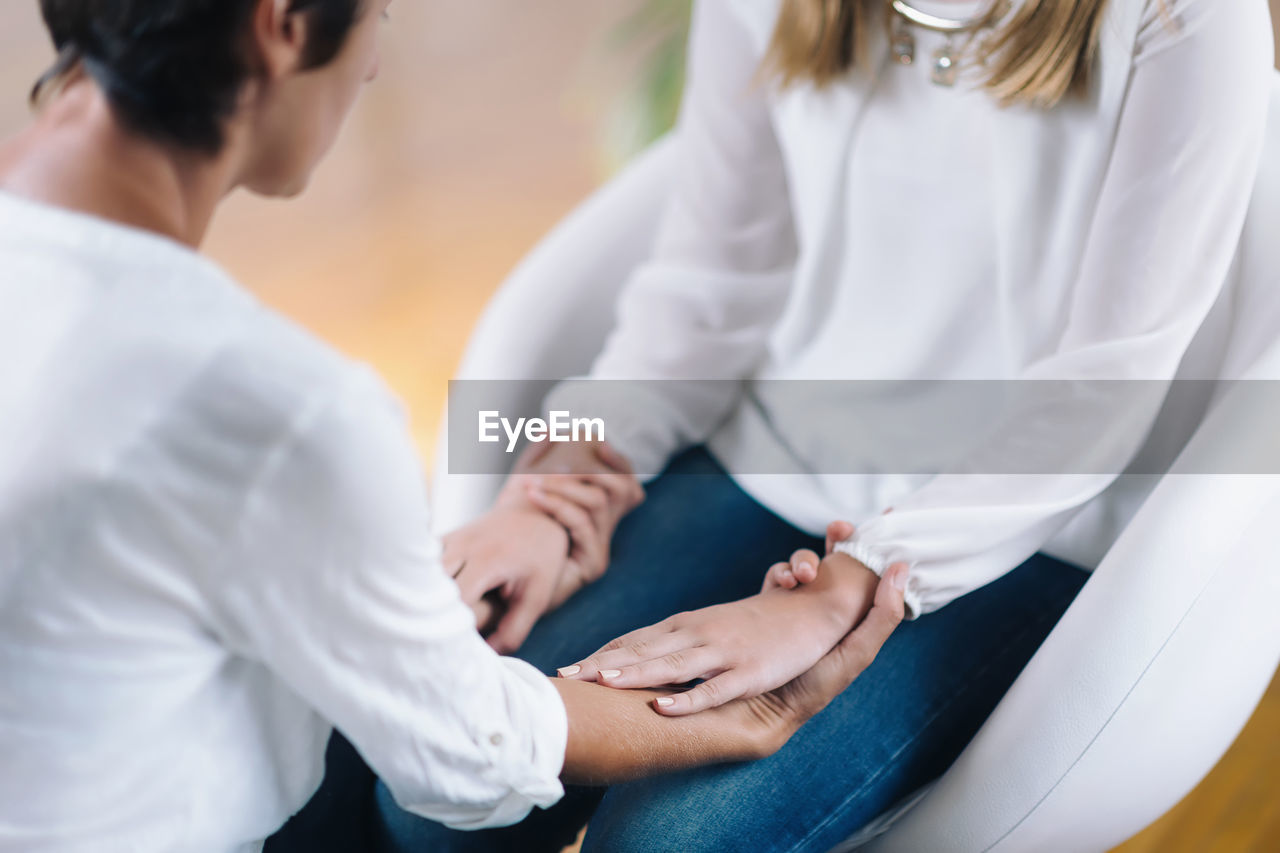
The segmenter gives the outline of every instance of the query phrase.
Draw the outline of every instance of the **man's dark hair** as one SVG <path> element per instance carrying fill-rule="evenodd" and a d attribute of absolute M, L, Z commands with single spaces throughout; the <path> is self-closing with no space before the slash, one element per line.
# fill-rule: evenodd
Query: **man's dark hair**
<path fill-rule="evenodd" d="M 40 0 L 43 17 L 58 53 L 57 64 L 37 82 L 33 98 L 79 65 L 98 83 L 121 121 L 143 135 L 215 155 L 223 147 L 223 122 L 235 113 L 239 94 L 255 69 L 247 44 L 251 17 L 259 0 Z M 321 67 L 336 58 L 359 15 L 362 0 L 292 0 L 291 10 L 309 15 L 311 39 L 307 46 L 306 67 Z"/>

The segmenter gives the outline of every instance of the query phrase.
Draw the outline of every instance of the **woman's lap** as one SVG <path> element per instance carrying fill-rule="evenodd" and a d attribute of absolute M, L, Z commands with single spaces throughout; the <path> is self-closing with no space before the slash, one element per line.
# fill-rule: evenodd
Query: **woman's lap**
<path fill-rule="evenodd" d="M 1067 607 L 1087 576 L 1082 570 L 1045 556 L 1037 556 L 1004 578 L 920 620 L 903 624 L 881 651 L 874 664 L 823 712 L 805 725 L 778 754 L 756 763 L 711 767 L 612 787 L 591 820 L 583 853 L 646 851 L 786 851 L 790 853 L 823 853 L 906 796 L 942 774 L 965 747 Z"/>
<path fill-rule="evenodd" d="M 399 851 L 559 850 L 592 817 L 585 851 L 826 850 L 901 797 L 940 774 L 961 751 L 1070 602 L 1086 576 L 1082 571 L 1039 555 L 1004 578 L 896 631 L 873 666 L 824 712 L 807 724 L 777 756 L 751 764 L 714 767 L 603 789 L 570 788 L 562 802 L 515 827 L 471 833 L 453 831 L 398 810 L 387 791 L 379 785 L 372 825 L 380 849 Z M 736 486 L 701 448 L 683 455 L 650 487 L 647 501 L 618 527 L 610 572 L 538 623 L 519 655 L 548 673 L 585 656 L 614 637 L 680 612 L 756 593 L 767 566 L 800 547 L 820 548 L 822 544 L 763 509 Z M 325 790 L 365 784 L 345 761 L 345 779 L 326 777 Z"/>

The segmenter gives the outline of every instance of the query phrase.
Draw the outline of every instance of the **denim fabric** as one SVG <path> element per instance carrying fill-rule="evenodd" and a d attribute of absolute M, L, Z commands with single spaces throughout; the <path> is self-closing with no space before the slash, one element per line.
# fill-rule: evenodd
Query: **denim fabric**
<path fill-rule="evenodd" d="M 560 851 L 590 818 L 584 853 L 727 851 L 822 853 L 906 795 L 940 775 L 961 752 L 1088 578 L 1083 570 L 1039 554 L 1003 578 L 897 630 L 868 671 L 772 757 L 755 763 L 710 767 L 602 789 L 570 788 L 562 802 L 514 827 L 470 833 L 456 832 L 401 811 L 380 783 L 369 799 L 372 776 L 335 735 L 325 784 L 311 805 L 268 847 L 270 851 L 348 849 L 353 837 L 381 851 Z M 685 452 L 649 487 L 647 500 L 618 527 L 609 573 L 540 622 L 519 654 L 548 673 L 586 656 L 616 636 L 679 612 L 743 597 L 757 592 L 767 566 L 803 546 L 821 551 L 822 544 L 761 507 L 737 487 L 704 449 Z"/>

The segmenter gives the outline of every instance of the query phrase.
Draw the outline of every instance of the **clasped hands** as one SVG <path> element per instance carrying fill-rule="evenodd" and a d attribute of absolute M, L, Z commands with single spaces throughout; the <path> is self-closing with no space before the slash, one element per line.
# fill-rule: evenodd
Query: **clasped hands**
<path fill-rule="evenodd" d="M 562 667 L 560 676 L 622 688 L 654 688 L 698 682 L 695 686 L 656 697 L 655 710 L 669 716 L 692 714 L 741 699 L 759 703 L 800 691 L 812 694 L 814 681 L 829 687 L 839 682 L 844 686 L 866 667 L 902 617 L 902 591 L 906 583 L 906 565 L 894 565 L 881 579 L 858 561 L 831 549 L 854 533 L 852 525 L 835 521 L 828 529 L 825 557 L 804 549 L 768 569 L 759 595 L 678 615 L 620 637 L 584 660 Z M 464 598 L 476 611 L 478 624 L 496 651 L 509 654 L 519 648 L 539 617 L 603 574 L 609 561 L 609 542 L 620 519 L 643 500 L 643 491 L 624 460 L 602 443 L 535 449 L 524 455 L 490 514 L 445 538 L 445 565 L 453 567 Z"/>
<path fill-rule="evenodd" d="M 523 644 L 534 624 L 545 613 L 563 604 L 573 593 L 602 576 L 608 567 L 610 542 L 619 520 L 642 502 L 645 494 L 626 460 L 601 441 L 555 445 L 535 445 L 522 455 L 490 513 L 444 537 L 444 565 L 456 580 L 465 602 L 476 612 L 478 628 L 497 652 L 511 654 Z"/>
<path fill-rule="evenodd" d="M 835 649 L 853 656 L 861 673 L 902 618 L 907 565 L 895 563 L 882 579 L 850 556 L 832 551 L 835 543 L 851 537 L 854 528 L 846 522 L 834 522 L 828 527 L 825 559 L 810 550 L 801 550 L 769 569 L 759 595 L 676 615 L 618 638 L 586 659 L 558 670 L 561 677 L 596 681 L 612 687 L 634 689 L 699 682 L 691 688 L 655 699 L 656 710 L 668 716 L 686 715 L 770 693 L 809 672 Z"/>

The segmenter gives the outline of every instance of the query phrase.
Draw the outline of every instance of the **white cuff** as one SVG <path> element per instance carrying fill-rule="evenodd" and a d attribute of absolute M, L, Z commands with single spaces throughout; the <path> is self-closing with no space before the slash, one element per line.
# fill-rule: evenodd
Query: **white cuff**
<path fill-rule="evenodd" d="M 856 534 L 849 539 L 838 542 L 833 548 L 834 552 L 845 554 L 859 561 L 881 578 L 891 565 L 906 562 L 911 572 L 904 592 L 905 618 L 911 620 L 917 619 L 921 612 L 921 596 L 918 582 L 914 572 L 915 565 L 913 561 L 895 556 L 859 540 Z"/>
<path fill-rule="evenodd" d="M 534 807 L 549 808 L 563 797 L 564 789 L 559 777 L 565 760 L 568 734 L 567 712 L 558 692 L 547 678 L 531 665 L 519 659 L 504 657 L 500 659 L 507 685 L 507 708 L 494 707 L 485 717 L 471 721 L 474 738 L 484 758 L 483 784 L 504 793 L 499 799 L 482 804 L 440 805 L 427 809 L 408 807 L 412 811 L 456 829 L 473 830 L 513 825 L 524 819 Z"/>

